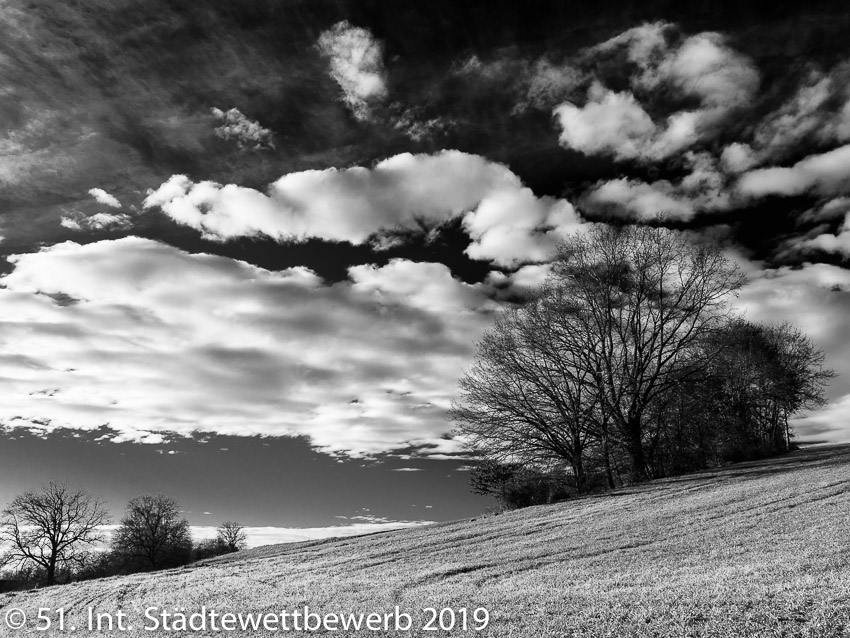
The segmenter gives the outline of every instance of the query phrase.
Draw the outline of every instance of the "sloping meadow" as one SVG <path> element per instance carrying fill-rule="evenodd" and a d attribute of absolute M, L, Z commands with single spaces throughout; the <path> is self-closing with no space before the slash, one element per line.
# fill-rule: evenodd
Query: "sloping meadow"
<path fill-rule="evenodd" d="M 656 482 L 637 488 L 470 520 L 345 539 L 263 547 L 179 570 L 94 581 L 0 596 L 0 635 L 122 634 L 155 636 L 192 633 L 201 635 L 297 633 L 331 635 L 473 635 L 529 637 L 606 636 L 846 636 L 850 630 L 850 446 L 812 447 L 777 459 Z M 12 620 L 26 618 L 23 628 L 11 632 L 4 624 L 12 612 Z M 52 621 L 48 631 L 40 631 L 39 613 Z"/>

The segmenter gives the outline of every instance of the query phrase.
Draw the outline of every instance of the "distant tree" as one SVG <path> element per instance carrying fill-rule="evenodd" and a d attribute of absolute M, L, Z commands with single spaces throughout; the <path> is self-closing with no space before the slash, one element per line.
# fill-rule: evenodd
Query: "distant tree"
<path fill-rule="evenodd" d="M 247 538 L 243 526 L 233 521 L 224 521 L 217 529 L 217 539 L 222 546 L 226 548 L 228 552 L 237 552 L 247 547 Z"/>
<path fill-rule="evenodd" d="M 222 555 L 231 553 L 228 548 L 224 545 L 218 537 L 199 540 L 194 546 L 192 552 L 192 561 L 202 560 Z"/>
<path fill-rule="evenodd" d="M 80 568 L 90 556 L 92 547 L 104 539 L 99 527 L 109 523 L 110 518 L 102 501 L 83 490 L 74 490 L 63 484 L 51 482 L 35 492 L 26 492 L 15 497 L 3 512 L 0 522 L 0 542 L 8 546 L 3 563 L 17 562 L 20 568 L 28 565 L 44 571 L 45 582 L 50 586 L 56 582 L 57 570 Z"/>
<path fill-rule="evenodd" d="M 502 463 L 489 459 L 485 459 L 477 464 L 471 472 L 471 484 L 474 493 L 494 497 L 501 507 L 508 510 L 553 502 L 571 496 L 565 474 L 556 468 L 546 469 L 528 467 L 520 463 Z"/>
<path fill-rule="evenodd" d="M 769 326 L 769 337 L 775 345 L 776 351 L 778 378 L 775 386 L 774 397 L 779 409 L 773 424 L 773 432 L 774 440 L 780 440 L 784 434 L 786 449 L 790 448 L 792 435 L 789 424 L 789 419 L 802 410 L 812 409 L 823 406 L 826 402 L 825 389 L 829 381 L 837 375 L 834 370 L 822 367 L 826 356 L 805 333 L 787 321 L 777 326 Z"/>
<path fill-rule="evenodd" d="M 836 373 L 823 367 L 824 355 L 804 333 L 787 322 L 779 325 L 757 324 L 738 319 L 730 323 L 717 333 L 715 339 L 721 347 L 719 353 L 710 370 L 714 385 L 721 392 L 711 404 L 717 423 L 726 425 L 726 438 L 731 440 L 736 456 L 750 457 L 787 451 L 790 447 L 792 435 L 789 420 L 802 410 L 816 408 L 825 402 L 825 386 Z"/>
<path fill-rule="evenodd" d="M 708 365 L 680 379 L 679 383 L 654 404 L 649 412 L 646 440 L 649 464 L 658 476 L 734 461 L 748 460 L 783 453 L 791 448 L 792 433 L 789 421 L 802 410 L 818 407 L 825 401 L 824 388 L 835 372 L 823 367 L 824 355 L 800 330 L 787 323 L 776 325 L 753 323 L 739 318 L 729 321 L 706 338 L 703 352 L 696 354 L 697 359 L 708 357 Z"/>
<path fill-rule="evenodd" d="M 113 535 L 112 548 L 128 568 L 135 570 L 156 570 L 186 564 L 191 557 L 192 541 L 189 523 L 180 514 L 179 503 L 173 498 L 162 494 L 137 496 L 128 502 L 125 513 L 118 528 Z"/>

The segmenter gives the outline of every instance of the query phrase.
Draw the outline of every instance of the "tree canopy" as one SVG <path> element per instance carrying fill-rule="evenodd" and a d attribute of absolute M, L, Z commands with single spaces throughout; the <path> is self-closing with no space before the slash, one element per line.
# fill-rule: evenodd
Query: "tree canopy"
<path fill-rule="evenodd" d="M 490 461 L 543 468 L 567 467 L 574 489 L 582 491 L 600 482 L 612 487 L 618 480 L 638 481 L 695 466 L 706 466 L 737 454 L 754 455 L 787 451 L 792 436 L 788 419 L 801 410 L 819 405 L 831 371 L 823 369 L 823 355 L 807 337 L 792 325 L 759 326 L 736 316 L 732 303 L 746 278 L 717 244 L 690 239 L 686 234 L 662 228 L 596 225 L 563 241 L 550 278 L 527 302 L 504 313 L 478 343 L 476 361 L 461 379 L 452 414 L 459 434 Z M 676 452 L 691 454 L 687 462 L 677 458 Z"/>
<path fill-rule="evenodd" d="M 110 518 L 102 501 L 83 490 L 75 490 L 61 483 L 49 482 L 38 491 L 26 492 L 15 497 L 3 511 L 0 523 L 0 541 L 9 546 L 4 555 L 4 563 L 19 563 L 19 568 L 29 563 L 43 570 L 47 585 L 55 584 L 58 569 L 80 567 L 90 555 L 92 548 L 104 539 L 100 527 L 109 523 Z"/>
<path fill-rule="evenodd" d="M 113 536 L 112 546 L 115 553 L 131 566 L 151 570 L 180 565 L 189 561 L 192 547 L 192 539 L 189 523 L 181 516 L 178 502 L 174 498 L 161 494 L 155 495 L 141 495 L 130 500 L 118 527 Z"/>

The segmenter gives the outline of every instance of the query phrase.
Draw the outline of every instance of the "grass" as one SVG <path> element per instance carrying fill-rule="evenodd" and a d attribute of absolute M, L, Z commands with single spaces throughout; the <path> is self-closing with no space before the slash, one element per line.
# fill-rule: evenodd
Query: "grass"
<path fill-rule="evenodd" d="M 306 605 L 319 612 L 391 612 L 396 605 L 413 614 L 415 628 L 425 623 L 422 607 L 488 608 L 491 624 L 482 632 L 454 630 L 448 634 L 531 638 L 581 636 L 641 637 L 738 636 L 850 636 L 850 445 L 805 448 L 782 458 L 665 480 L 579 500 L 469 520 L 344 539 L 269 546 L 173 571 L 100 580 L 0 596 L 0 635 L 58 635 L 28 627 L 13 634 L 2 626 L 3 615 L 12 607 L 22 608 L 33 620 L 39 607 L 66 608 L 66 626 L 77 625 L 77 634 L 86 635 L 84 614 L 88 606 L 107 613 L 122 608 L 135 623 L 135 630 L 121 635 L 172 636 L 164 631 L 142 631 L 144 608 L 184 606 L 188 613 L 205 607 L 236 612 L 291 610 Z M 442 632 L 334 631 L 329 635 L 448 635 Z"/>

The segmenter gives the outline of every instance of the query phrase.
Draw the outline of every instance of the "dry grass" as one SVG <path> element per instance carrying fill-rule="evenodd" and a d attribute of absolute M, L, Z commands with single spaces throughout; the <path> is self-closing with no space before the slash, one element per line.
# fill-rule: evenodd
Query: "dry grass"
<path fill-rule="evenodd" d="M 75 584 L 0 597 L 0 635 L 3 615 L 10 607 L 21 607 L 34 617 L 39 607 L 66 607 L 69 625 L 85 626 L 82 615 L 89 605 L 101 611 L 126 610 L 140 635 L 174 635 L 141 630 L 144 608 L 182 606 L 192 612 L 203 605 L 221 611 L 278 611 L 307 605 L 320 612 L 419 610 L 424 607 L 487 607 L 491 613 L 490 627 L 477 635 L 533 638 L 579 636 L 850 636 L 850 446 L 834 446 L 802 450 L 784 458 L 668 480 L 600 496 L 477 519 L 346 539 L 265 547 L 180 570 Z M 43 634 L 30 627 L 13 635 Z M 409 632 L 416 635 L 445 635 L 439 632 Z M 359 631 L 357 635 L 385 635 L 381 632 Z M 337 630 L 332 635 L 356 635 Z"/>

